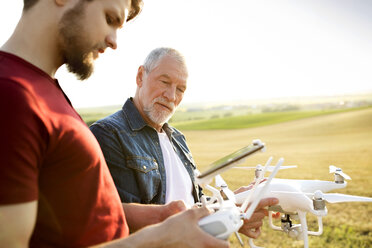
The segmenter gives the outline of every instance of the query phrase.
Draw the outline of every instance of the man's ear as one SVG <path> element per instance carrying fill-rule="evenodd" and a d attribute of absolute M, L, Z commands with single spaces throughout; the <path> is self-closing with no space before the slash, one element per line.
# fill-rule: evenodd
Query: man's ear
<path fill-rule="evenodd" d="M 138 69 L 137 75 L 136 78 L 136 82 L 138 87 L 141 87 L 143 83 L 143 77 L 145 73 L 145 69 L 144 66 L 141 65 Z"/>

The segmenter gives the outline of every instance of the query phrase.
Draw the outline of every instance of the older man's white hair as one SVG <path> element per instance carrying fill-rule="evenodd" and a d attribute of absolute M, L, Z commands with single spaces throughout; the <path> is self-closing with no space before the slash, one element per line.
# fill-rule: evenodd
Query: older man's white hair
<path fill-rule="evenodd" d="M 175 49 L 167 47 L 162 47 L 152 50 L 146 58 L 143 64 L 144 67 L 146 72 L 147 73 L 151 72 L 153 69 L 161 59 L 165 56 L 170 56 L 173 58 L 182 65 L 185 70 L 186 74 L 188 73 L 186 64 L 184 56 L 178 51 Z"/>

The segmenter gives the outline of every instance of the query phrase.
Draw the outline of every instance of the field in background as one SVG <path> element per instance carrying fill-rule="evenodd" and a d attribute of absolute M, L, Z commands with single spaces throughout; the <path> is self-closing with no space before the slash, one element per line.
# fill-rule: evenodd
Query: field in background
<path fill-rule="evenodd" d="M 221 127 L 224 129 L 239 128 L 245 128 L 249 127 L 277 123 L 275 122 L 285 121 L 327 113 L 372 106 L 372 93 L 367 93 L 369 94 L 345 96 L 318 97 L 285 98 L 230 102 L 208 103 L 181 104 L 169 122 L 174 125 L 184 129 L 201 129 L 205 130 L 209 128 L 217 129 Z M 79 113 L 87 124 L 89 125 L 96 121 L 121 109 L 122 105 L 78 109 Z"/>
<path fill-rule="evenodd" d="M 314 110 L 300 111 L 296 110 L 288 111 L 272 112 L 260 113 L 245 115 L 232 116 L 208 119 L 198 120 L 179 122 L 172 123 L 172 125 L 178 129 L 183 130 L 219 130 L 223 129 L 226 130 L 235 129 L 250 128 L 254 127 L 270 125 L 278 123 L 323 115 L 331 114 L 348 111 L 355 110 L 353 107 L 352 109 L 322 110 Z"/>
<path fill-rule="evenodd" d="M 119 105 L 115 106 L 110 106 L 100 107 L 77 109 L 78 112 L 86 123 L 87 123 L 88 126 L 100 119 L 112 114 L 121 109 L 121 106 Z"/>
<path fill-rule="evenodd" d="M 283 178 L 333 180 L 333 176 L 329 174 L 328 167 L 332 164 L 341 168 L 352 177 L 347 187 L 336 192 L 372 197 L 372 108 L 352 111 L 329 115 L 319 116 L 272 125 L 247 129 L 231 130 L 189 131 L 183 130 L 196 162 L 201 170 L 210 163 L 248 144 L 254 139 L 260 138 L 267 146 L 267 152 L 255 155 L 245 161 L 245 165 L 253 166 L 259 163 L 263 164 L 269 156 L 274 156 L 274 162 L 283 156 L 287 165 L 297 164 L 298 168 L 279 172 L 277 177 Z M 340 203 L 338 204 L 327 204 L 329 213 L 324 219 L 324 234 L 319 237 L 309 237 L 310 247 L 372 247 L 372 204 L 362 203 Z M 266 248 L 277 247 L 303 247 L 302 241 L 296 241 L 289 238 L 283 233 L 269 229 L 265 220 L 262 236 L 255 243 Z M 253 178 L 253 171 L 245 171 L 237 169 L 232 169 L 222 174 L 222 175 L 232 189 L 249 184 Z M 309 215 L 310 230 L 314 230 L 316 219 Z M 240 247 L 237 241 L 232 237 L 232 247 Z M 246 245 L 248 240 L 244 238 Z"/>

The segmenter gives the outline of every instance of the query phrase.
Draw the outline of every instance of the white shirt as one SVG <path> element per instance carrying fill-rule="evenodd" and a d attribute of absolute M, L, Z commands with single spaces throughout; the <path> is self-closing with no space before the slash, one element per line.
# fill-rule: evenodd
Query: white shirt
<path fill-rule="evenodd" d="M 164 161 L 166 176 L 166 203 L 176 200 L 182 200 L 185 202 L 186 206 L 190 207 L 194 205 L 194 198 L 192 194 L 192 182 L 188 172 L 180 159 L 177 154 L 174 150 L 172 145 L 166 133 L 162 132 L 163 133 L 158 133 L 159 139 Z"/>

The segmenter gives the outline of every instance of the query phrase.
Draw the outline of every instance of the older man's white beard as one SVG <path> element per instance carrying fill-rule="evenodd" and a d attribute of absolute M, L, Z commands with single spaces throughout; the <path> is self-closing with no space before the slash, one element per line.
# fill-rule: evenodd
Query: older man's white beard
<path fill-rule="evenodd" d="M 176 109 L 173 102 L 169 102 L 164 99 L 165 98 L 160 97 L 155 99 L 154 99 L 149 107 L 144 109 L 144 112 L 150 120 L 154 123 L 158 125 L 163 125 L 164 123 L 168 122 L 174 113 Z M 155 107 L 155 103 L 160 103 L 169 107 L 173 111 L 161 110 L 156 110 Z"/>

